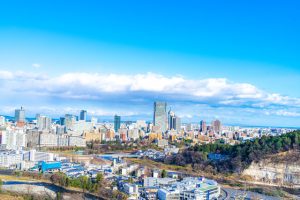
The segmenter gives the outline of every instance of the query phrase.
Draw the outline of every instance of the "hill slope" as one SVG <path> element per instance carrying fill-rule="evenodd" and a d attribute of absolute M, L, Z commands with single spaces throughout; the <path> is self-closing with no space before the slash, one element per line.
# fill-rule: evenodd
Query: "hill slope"
<path fill-rule="evenodd" d="M 243 175 L 251 176 L 255 181 L 266 183 L 270 183 L 275 184 L 279 186 L 291 186 L 300 188 L 300 151 L 290 151 L 271 155 L 257 162 L 252 162 L 248 168 L 243 171 Z"/>

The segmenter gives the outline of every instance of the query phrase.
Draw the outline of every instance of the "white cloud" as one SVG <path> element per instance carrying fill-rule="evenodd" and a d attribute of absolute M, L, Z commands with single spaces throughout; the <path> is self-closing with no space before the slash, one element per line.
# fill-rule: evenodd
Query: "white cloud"
<path fill-rule="evenodd" d="M 6 71 L 0 71 L 0 80 L 3 79 L 13 79 L 14 76 L 12 72 Z"/>
<path fill-rule="evenodd" d="M 212 104 L 223 106 L 247 106 L 259 108 L 263 108 L 271 105 L 300 107 L 300 99 L 271 93 L 261 90 L 253 85 L 246 83 L 236 83 L 224 78 L 194 79 L 186 79 L 180 76 L 175 76 L 167 77 L 159 74 L 151 73 L 129 75 L 121 74 L 79 73 L 68 73 L 57 76 L 49 77 L 44 75 L 32 73 L 18 72 L 0 71 L 0 79 L 5 86 L 1 88 L 8 93 L 14 91 L 28 93 L 35 95 L 51 96 L 58 97 L 78 99 L 106 99 L 114 96 L 126 99 L 130 98 L 134 99 L 153 98 L 164 98 L 173 101 L 181 100 Z"/>
<path fill-rule="evenodd" d="M 267 109 L 269 110 L 264 110 L 264 114 L 270 116 L 276 116 L 291 117 L 300 117 L 300 111 L 291 110 L 283 109 Z"/>
<path fill-rule="evenodd" d="M 36 68 L 40 68 L 41 66 L 41 65 L 37 63 L 34 63 L 33 62 L 32 67 Z"/>
<path fill-rule="evenodd" d="M 182 118 L 188 118 L 189 119 L 193 118 L 193 115 L 189 114 L 180 114 L 179 117 Z"/>
<path fill-rule="evenodd" d="M 279 110 L 274 113 L 279 116 L 294 117 L 299 117 L 300 115 L 300 113 L 296 112 L 292 112 L 284 110 Z"/>
<path fill-rule="evenodd" d="M 64 107 L 58 106 L 39 106 L 30 105 L 23 107 L 25 110 L 27 116 L 36 116 L 32 113 L 38 113 L 43 114 L 49 116 L 55 116 L 53 117 L 63 116 L 66 114 L 71 114 L 78 115 L 82 108 L 81 109 L 75 106 L 68 106 Z M 119 109 L 109 107 L 103 108 L 93 107 L 89 107 L 87 108 L 88 112 L 88 116 L 113 116 L 116 114 L 123 116 L 127 116 L 148 115 L 149 113 L 138 111 Z M 16 108 L 16 106 L 3 106 L 5 107 L 0 107 L 0 113 L 3 114 L 13 115 Z"/>

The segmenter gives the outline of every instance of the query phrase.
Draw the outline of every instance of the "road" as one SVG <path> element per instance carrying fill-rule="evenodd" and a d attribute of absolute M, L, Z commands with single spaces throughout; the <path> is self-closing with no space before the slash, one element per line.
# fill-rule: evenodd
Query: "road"
<path fill-rule="evenodd" d="M 233 197 L 241 196 L 245 196 L 245 199 L 248 200 L 255 199 L 272 200 L 280 200 L 280 198 L 276 197 L 269 196 L 261 194 L 255 192 L 247 191 L 238 190 L 229 188 L 222 188 L 222 194 L 227 194 L 223 196 L 219 199 L 226 200 L 232 200 L 235 198 Z"/>
<path fill-rule="evenodd" d="M 228 194 L 226 190 L 222 189 L 221 190 L 221 196 L 217 199 L 221 200 L 225 200 L 228 199 Z"/>

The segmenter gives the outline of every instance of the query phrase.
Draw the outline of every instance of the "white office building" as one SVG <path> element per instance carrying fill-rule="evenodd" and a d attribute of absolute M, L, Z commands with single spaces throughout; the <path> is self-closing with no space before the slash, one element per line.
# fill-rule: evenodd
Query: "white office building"
<path fill-rule="evenodd" d="M 1 144 L 6 146 L 6 149 L 17 150 L 19 150 L 25 147 L 26 146 L 26 142 L 24 130 L 23 129 L 13 128 L 15 129 L 10 128 L 6 128 L 6 130 L 2 130 L 0 136 L 1 137 L 0 140 Z"/>
<path fill-rule="evenodd" d="M 34 162 L 45 161 L 54 161 L 55 155 L 53 153 L 43 152 L 39 152 L 34 149 L 33 150 L 27 151 L 23 153 L 23 157 L 24 161 L 30 161 Z"/>
<path fill-rule="evenodd" d="M 51 118 L 44 116 L 38 116 L 37 119 L 37 124 L 38 130 L 50 130 L 51 128 L 52 121 Z"/>
<path fill-rule="evenodd" d="M 81 136 L 69 136 L 69 146 L 73 146 L 84 147 L 86 146 L 86 142 L 84 138 Z"/>
<path fill-rule="evenodd" d="M 182 181 L 174 183 L 170 185 L 165 186 L 158 190 L 158 199 L 161 200 L 173 200 L 178 199 L 178 200 L 182 199 L 187 200 L 206 200 L 217 199 L 220 195 L 220 187 L 217 182 L 203 178 L 193 177 L 187 177 L 182 180 Z"/>
<path fill-rule="evenodd" d="M 163 189 L 159 189 L 157 193 L 157 198 L 160 200 L 180 200 L 180 191 L 175 189 L 168 189 L 170 190 L 165 189 L 161 188 Z"/>
<path fill-rule="evenodd" d="M 23 159 L 23 155 L 20 152 L 16 151 L 1 151 L 0 154 L 0 167 L 11 167 L 15 168 L 18 165 L 20 165 Z"/>
<path fill-rule="evenodd" d="M 58 135 L 57 138 L 57 145 L 61 147 L 65 146 L 69 146 L 69 136 L 65 134 L 61 135 Z"/>
<path fill-rule="evenodd" d="M 162 186 L 168 185 L 176 182 L 176 180 L 171 178 L 160 178 L 150 177 L 146 177 L 145 179 L 144 177 L 144 182 L 143 186 L 146 187 Z"/>
<path fill-rule="evenodd" d="M 46 132 L 40 132 L 39 137 L 39 146 L 42 147 L 46 147 L 57 146 L 57 135 L 52 133 Z"/>

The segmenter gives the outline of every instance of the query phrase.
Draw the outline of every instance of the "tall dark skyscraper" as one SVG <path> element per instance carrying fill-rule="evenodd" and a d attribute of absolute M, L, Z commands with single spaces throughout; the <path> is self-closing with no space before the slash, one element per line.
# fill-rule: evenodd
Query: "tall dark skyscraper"
<path fill-rule="evenodd" d="M 65 117 L 60 117 L 59 123 L 62 127 L 63 126 L 65 125 L 65 121 L 66 121 Z"/>
<path fill-rule="evenodd" d="M 181 119 L 177 116 L 176 116 L 174 112 L 170 110 L 168 113 L 168 129 L 171 130 L 175 130 L 179 131 L 181 128 Z"/>
<path fill-rule="evenodd" d="M 155 126 L 159 126 L 161 131 L 164 132 L 166 132 L 168 128 L 168 120 L 166 108 L 167 107 L 167 103 L 165 102 L 155 102 L 154 105 L 154 117 L 153 121 Z"/>
<path fill-rule="evenodd" d="M 86 121 L 87 119 L 87 111 L 85 110 L 81 110 L 80 113 L 80 120 L 82 120 Z"/>
<path fill-rule="evenodd" d="M 114 128 L 115 132 L 118 132 L 119 128 L 120 130 L 121 121 L 121 117 L 117 115 L 115 115 L 114 118 Z"/>
<path fill-rule="evenodd" d="M 201 132 L 205 133 L 207 130 L 206 122 L 203 120 L 201 120 L 200 123 L 200 132 Z"/>
<path fill-rule="evenodd" d="M 15 121 L 18 122 L 25 122 L 25 111 L 22 106 L 21 109 L 16 109 L 15 112 Z"/>
<path fill-rule="evenodd" d="M 175 113 L 170 109 L 168 113 L 168 129 L 170 130 L 174 129 L 175 130 L 176 129 L 175 124 L 176 124 L 176 120 Z"/>

